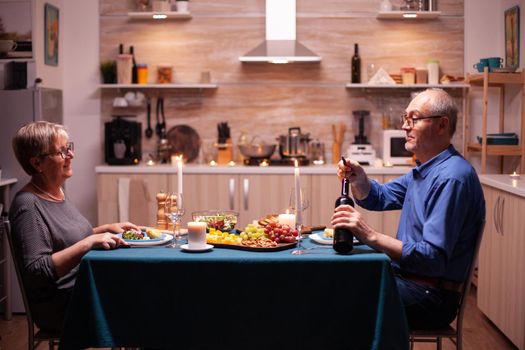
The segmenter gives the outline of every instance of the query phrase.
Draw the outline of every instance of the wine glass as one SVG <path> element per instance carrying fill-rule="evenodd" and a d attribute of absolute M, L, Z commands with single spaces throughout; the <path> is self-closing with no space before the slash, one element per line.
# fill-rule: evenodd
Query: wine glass
<path fill-rule="evenodd" d="M 182 239 L 182 235 L 180 231 L 180 221 L 184 214 L 185 214 L 185 210 L 183 204 L 183 196 L 181 192 L 176 194 L 168 194 L 164 205 L 165 215 L 168 219 L 170 219 L 173 225 L 173 230 L 174 238 L 172 243 L 165 247 L 171 248 L 175 248 L 179 246 Z"/>
<path fill-rule="evenodd" d="M 296 189 L 292 187 L 290 195 L 289 208 L 295 213 L 296 217 L 296 228 L 298 232 L 297 241 L 297 249 L 293 250 L 291 254 L 297 255 L 304 254 L 308 251 L 302 246 L 302 234 L 303 224 L 302 215 L 305 210 L 309 207 L 309 201 L 307 197 L 304 189 L 299 189 L 299 193 L 296 194 Z"/>

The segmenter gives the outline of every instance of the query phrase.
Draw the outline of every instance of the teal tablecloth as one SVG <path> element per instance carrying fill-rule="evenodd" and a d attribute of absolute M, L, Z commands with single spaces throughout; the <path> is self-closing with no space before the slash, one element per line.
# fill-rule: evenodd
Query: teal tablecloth
<path fill-rule="evenodd" d="M 61 343 L 61 349 L 93 347 L 136 346 L 160 349 L 320 349 L 408 349 L 408 328 L 388 257 L 362 248 L 347 256 L 336 254 L 331 248 L 310 243 L 306 238 L 305 246 L 316 247 L 304 255 L 291 255 L 290 250 L 270 253 L 250 252 L 216 248 L 207 253 L 189 253 L 163 247 L 120 249 L 109 251 L 92 251 L 83 258 L 66 321 Z"/>

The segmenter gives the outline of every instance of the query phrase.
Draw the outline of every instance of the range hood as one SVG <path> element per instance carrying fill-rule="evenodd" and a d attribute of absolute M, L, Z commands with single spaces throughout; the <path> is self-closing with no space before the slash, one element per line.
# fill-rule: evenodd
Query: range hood
<path fill-rule="evenodd" d="M 296 40 L 296 0 L 266 0 L 266 40 L 243 56 L 238 57 L 241 62 L 261 62 L 278 63 L 301 62 L 317 62 L 322 61 L 320 57 Z"/>

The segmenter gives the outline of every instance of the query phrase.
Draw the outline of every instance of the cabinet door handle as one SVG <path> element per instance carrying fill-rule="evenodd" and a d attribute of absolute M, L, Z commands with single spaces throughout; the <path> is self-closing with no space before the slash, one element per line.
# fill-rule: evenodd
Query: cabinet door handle
<path fill-rule="evenodd" d="M 243 181 L 243 194 L 244 210 L 249 210 L 249 180 L 248 178 L 244 178 Z"/>
<path fill-rule="evenodd" d="M 500 198 L 498 195 L 498 197 L 493 208 L 493 220 L 496 231 L 496 233 L 499 233 L 498 216 L 498 211 Z"/>
<path fill-rule="evenodd" d="M 500 221 L 500 234 L 503 235 L 504 233 L 504 229 L 503 224 L 504 224 L 503 220 L 504 206 L 505 202 L 505 198 L 502 198 L 502 201 L 500 203 L 500 215 L 499 213 Z"/>
<path fill-rule="evenodd" d="M 230 178 L 229 181 L 229 202 L 230 210 L 234 210 L 235 198 L 235 178 Z"/>

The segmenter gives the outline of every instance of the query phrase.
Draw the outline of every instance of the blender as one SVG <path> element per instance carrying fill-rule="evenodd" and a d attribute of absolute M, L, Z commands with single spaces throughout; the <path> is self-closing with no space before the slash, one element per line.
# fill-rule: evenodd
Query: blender
<path fill-rule="evenodd" d="M 370 112 L 366 110 L 357 110 L 353 111 L 354 121 L 354 130 L 358 129 L 358 134 L 356 135 L 354 141 L 347 150 L 347 154 L 349 158 L 357 161 L 363 165 L 372 165 L 374 162 L 376 157 L 376 153 L 375 151 L 368 141 L 365 131 L 365 118 L 370 116 Z"/>

